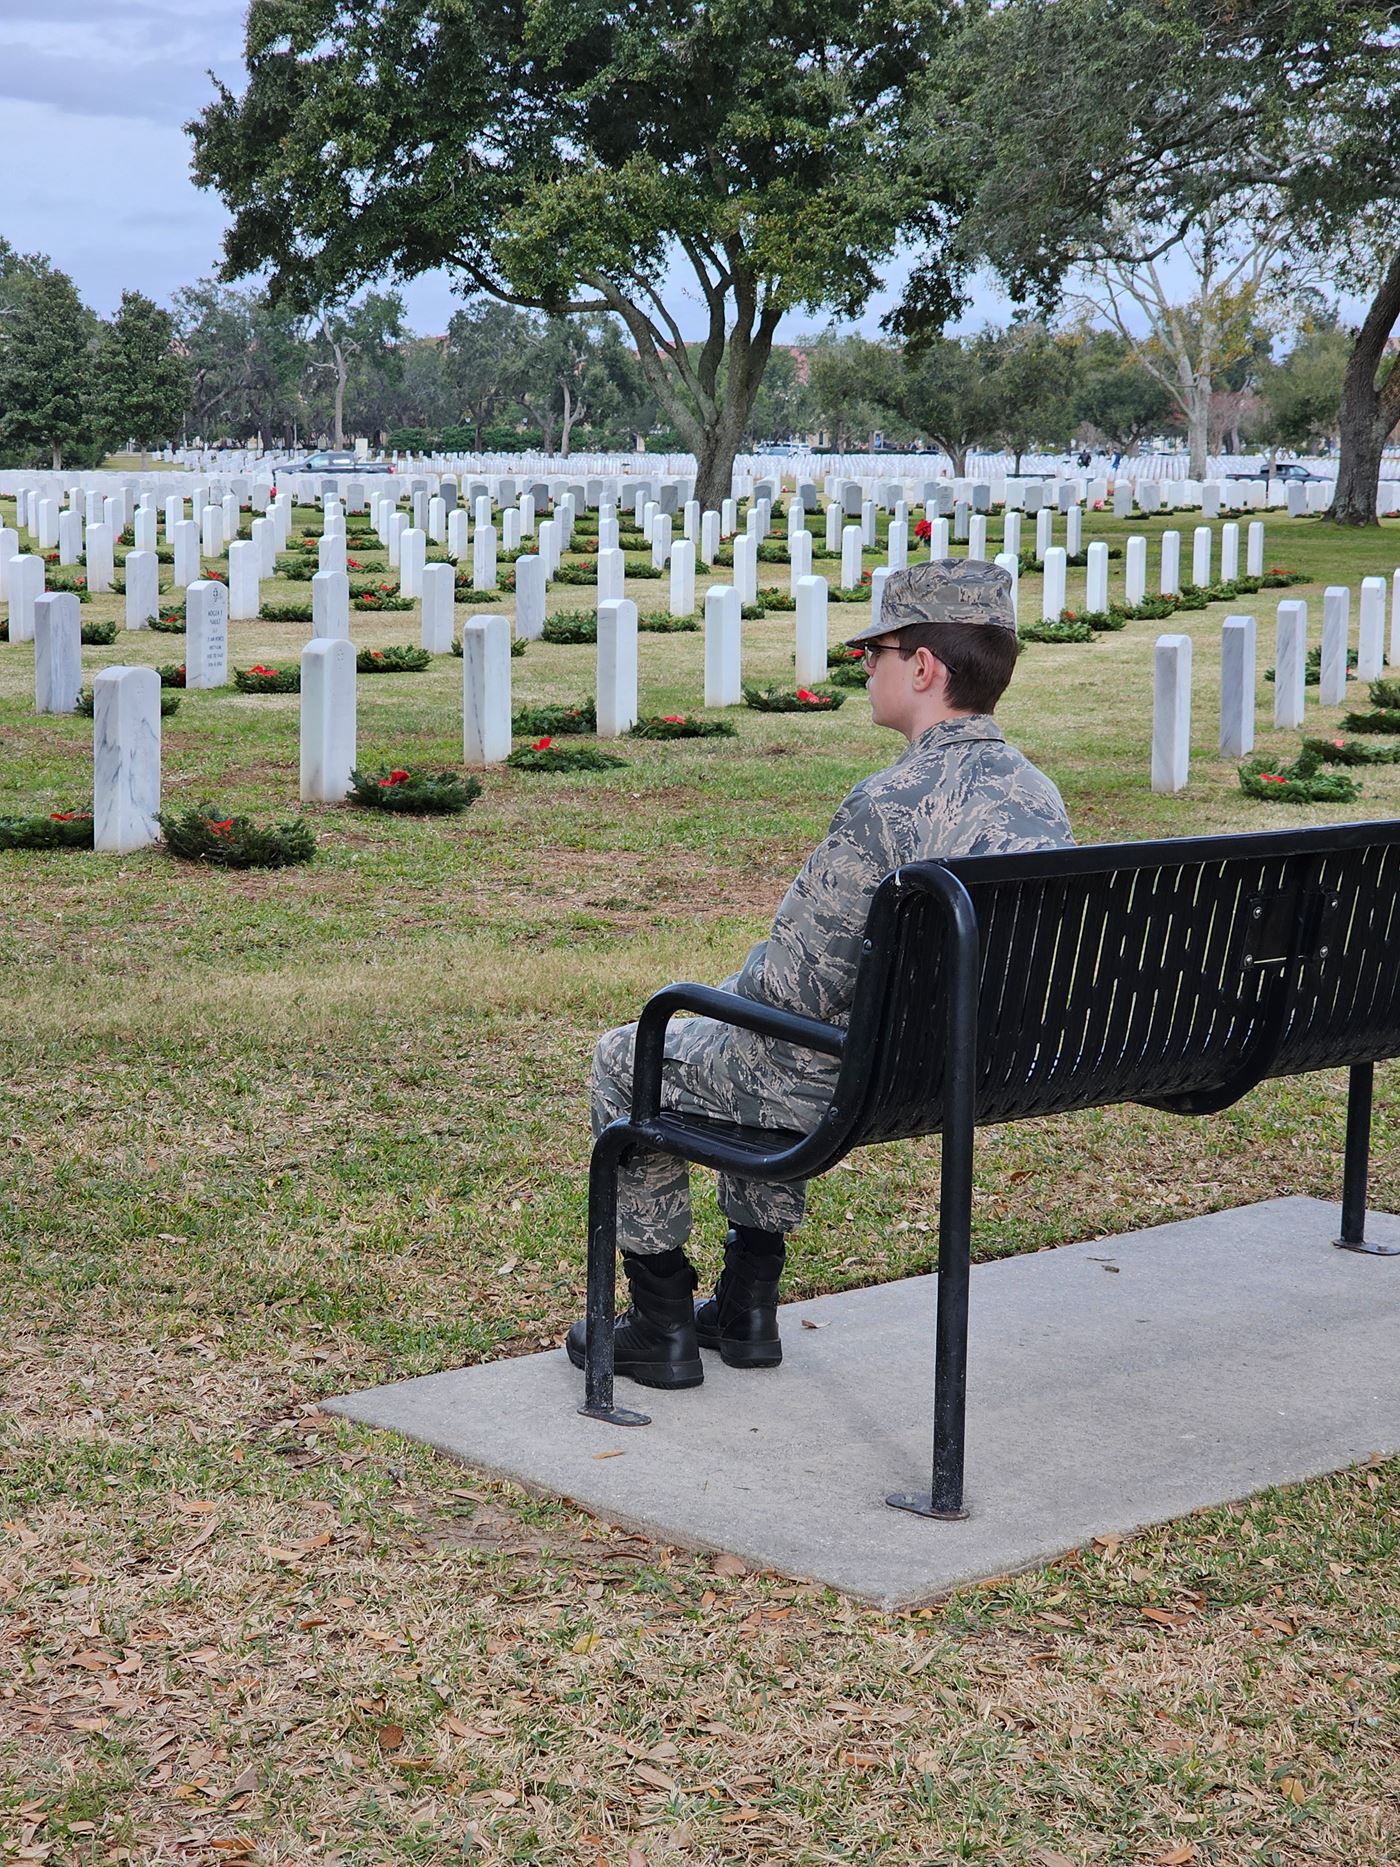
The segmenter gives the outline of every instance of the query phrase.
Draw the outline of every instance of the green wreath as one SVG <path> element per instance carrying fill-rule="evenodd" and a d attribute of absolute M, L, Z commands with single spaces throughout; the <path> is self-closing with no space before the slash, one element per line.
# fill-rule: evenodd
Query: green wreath
<path fill-rule="evenodd" d="M 640 739 L 655 740 L 673 740 L 687 738 L 736 737 L 736 729 L 731 723 L 721 720 L 707 720 L 685 715 L 643 716 L 630 730 L 630 736 Z"/>
<path fill-rule="evenodd" d="M 597 725 L 595 701 L 588 699 L 573 707 L 560 705 L 552 706 L 522 707 L 512 714 L 512 732 L 516 735 L 582 735 L 596 732 Z"/>
<path fill-rule="evenodd" d="M 93 818 L 90 812 L 71 811 L 24 817 L 0 816 L 0 849 L 24 849 L 93 848 Z"/>
<path fill-rule="evenodd" d="M 358 651 L 356 665 L 358 674 L 381 674 L 425 671 L 430 666 L 432 658 L 427 651 L 418 646 L 398 645 L 379 650 L 363 648 Z"/>
<path fill-rule="evenodd" d="M 753 709 L 768 712 L 795 713 L 829 713 L 838 710 L 845 702 L 847 694 L 826 688 L 785 690 L 772 686 L 762 689 L 746 685 L 742 689 L 744 704 Z"/>
<path fill-rule="evenodd" d="M 309 861 L 315 853 L 315 837 L 306 821 L 300 818 L 262 828 L 245 815 L 235 814 L 224 817 L 212 803 L 180 813 L 160 813 L 158 820 L 169 852 L 183 859 L 224 868 L 282 867 Z"/>
<path fill-rule="evenodd" d="M 1257 755 L 1240 766 L 1238 775 L 1241 788 L 1245 795 L 1264 801 L 1298 803 L 1329 802 L 1350 803 L 1360 796 L 1360 788 L 1356 781 L 1339 770 L 1324 770 L 1321 756 L 1305 747 L 1291 765 L 1281 766 L 1266 755 Z"/>
<path fill-rule="evenodd" d="M 559 747 L 552 744 L 550 736 L 546 736 L 532 745 L 515 749 L 504 762 L 515 769 L 540 773 L 555 773 L 626 768 L 627 762 L 592 745 L 580 744 Z"/>
<path fill-rule="evenodd" d="M 374 772 L 353 771 L 347 801 L 364 808 L 414 814 L 460 814 L 481 794 L 480 780 L 470 776 L 463 778 L 450 771 L 432 773 L 405 768 L 383 768 Z"/>

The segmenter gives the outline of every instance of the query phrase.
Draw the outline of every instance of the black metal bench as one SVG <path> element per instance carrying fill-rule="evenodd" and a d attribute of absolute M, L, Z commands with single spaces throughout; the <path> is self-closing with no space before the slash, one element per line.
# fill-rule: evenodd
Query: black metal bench
<path fill-rule="evenodd" d="M 1400 821 L 1126 844 L 915 864 L 888 875 L 872 899 L 847 1031 L 701 985 L 673 984 L 651 997 L 638 1023 L 631 1118 L 615 1121 L 596 1140 L 590 1170 L 585 1413 L 620 1424 L 645 1424 L 648 1416 L 614 1406 L 612 1353 L 618 1162 L 637 1143 L 716 1170 L 779 1183 L 819 1175 L 856 1147 L 939 1132 L 942 1137 L 932 1479 L 928 1496 L 890 1495 L 890 1504 L 936 1517 L 961 1516 L 974 1126 L 1130 1101 L 1189 1116 L 1228 1108 L 1265 1078 L 1343 1066 L 1350 1070 L 1339 1246 L 1385 1253 L 1364 1238 L 1374 1062 L 1400 1055 Z M 815 1132 L 805 1135 L 736 1127 L 660 1111 L 664 1036 L 671 1017 L 689 1011 L 841 1058 L 833 1101 Z"/>

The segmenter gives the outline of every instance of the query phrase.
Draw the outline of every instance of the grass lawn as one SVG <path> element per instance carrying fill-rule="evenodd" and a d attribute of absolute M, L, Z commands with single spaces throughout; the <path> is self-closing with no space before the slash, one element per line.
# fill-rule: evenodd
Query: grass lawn
<path fill-rule="evenodd" d="M 834 717 L 735 712 L 735 740 L 623 743 L 626 770 L 561 778 L 495 770 L 465 817 L 416 819 L 312 808 L 321 849 L 310 867 L 245 875 L 185 867 L 163 852 L 0 854 L 4 1172 L 0 1208 L 6 1323 L 0 1347 L 0 1860 L 32 1862 L 578 1862 L 590 1867 L 692 1867 L 721 1862 L 1268 1864 L 1400 1861 L 1400 1461 L 1371 1464 L 960 1592 L 935 1608 L 889 1617 L 814 1588 L 651 1543 L 318 1412 L 329 1393 L 553 1344 L 581 1306 L 587 1062 L 593 1039 L 669 978 L 717 979 L 735 966 L 848 787 L 898 751 L 855 691 Z M 1260 618 L 1260 721 L 1271 719 L 1272 616 L 1279 594 L 1308 598 L 1317 641 L 1322 587 L 1397 567 L 1400 523 L 1354 536 L 1268 514 L 1266 562 L 1300 568 L 1308 582 L 1072 646 L 1028 646 L 1000 716 L 1010 736 L 1059 782 L 1083 842 L 1394 815 L 1400 767 L 1364 769 L 1355 806 L 1282 807 L 1248 801 L 1215 749 L 1222 616 Z M 1333 1074 L 1264 1086 L 1227 1114 L 1198 1124 L 1131 1107 L 986 1131 L 979 1139 L 975 1250 L 983 1260 L 1296 1191 L 1336 1198 L 1346 1086 Z M 905 1144 L 858 1156 L 815 1186 L 788 1280 L 794 1297 L 924 1271 L 935 1262 L 936 1146 Z M 163 729 L 164 799 L 278 817 L 297 812 L 297 697 L 188 692 Z M 0 815 L 83 808 L 90 796 L 91 722 L 33 715 L 33 647 L 0 642 Z M 461 767 L 460 661 L 443 656 L 425 673 L 360 681 L 360 762 Z M 1175 799 L 1150 793 L 1151 642 L 1168 627 L 1196 641 L 1193 783 Z M 668 714 L 700 705 L 703 636 L 642 635 L 642 711 Z M 517 704 L 576 702 L 593 692 L 593 649 L 535 643 L 512 666 Z M 1374 1203 L 1400 1205 L 1400 1068 L 1378 1077 Z M 745 679 L 791 683 L 792 616 L 744 624 Z M 305 624 L 232 624 L 232 664 L 294 660 Z M 83 666 L 180 661 L 180 636 L 124 632 Z M 417 642 L 417 612 L 354 618 L 360 643 Z M 712 1270 L 723 1229 L 709 1189 L 698 1203 L 697 1256 Z M 1088 516 L 1085 540 L 1165 529 Z M 592 607 L 593 591 L 556 586 L 549 609 Z M 1260 748 L 1291 758 L 1300 736 L 1263 730 Z M 641 608 L 665 607 L 665 584 L 633 582 Z M 122 618 L 121 598 L 95 597 L 83 619 Z M 1035 576 L 1021 578 L 1022 619 L 1040 613 Z M 1309 689 L 1309 732 L 1337 726 Z M 833 606 L 833 640 L 868 614 Z M 308 600 L 309 585 L 280 580 L 269 598 Z"/>

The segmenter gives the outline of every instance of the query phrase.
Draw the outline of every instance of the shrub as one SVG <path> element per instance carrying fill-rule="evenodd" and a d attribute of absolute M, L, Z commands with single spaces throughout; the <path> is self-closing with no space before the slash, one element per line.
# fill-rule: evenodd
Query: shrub
<path fill-rule="evenodd" d="M 169 852 L 189 861 L 228 868 L 279 867 L 309 861 L 315 853 L 315 838 L 307 822 L 300 818 L 261 828 L 245 815 L 223 816 L 215 805 L 208 803 L 181 813 L 160 813 L 158 820 Z"/>

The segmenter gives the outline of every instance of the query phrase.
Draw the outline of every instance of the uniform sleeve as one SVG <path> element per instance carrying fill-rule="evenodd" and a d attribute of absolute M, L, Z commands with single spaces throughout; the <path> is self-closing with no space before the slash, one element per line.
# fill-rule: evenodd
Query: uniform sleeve
<path fill-rule="evenodd" d="M 881 879 L 896 864 L 888 859 L 883 825 L 861 786 L 845 799 L 826 836 L 812 853 L 785 895 L 767 939 L 753 946 L 732 987 L 741 995 L 828 1021 L 844 1021 L 849 1012 L 865 922 L 872 894 Z"/>

